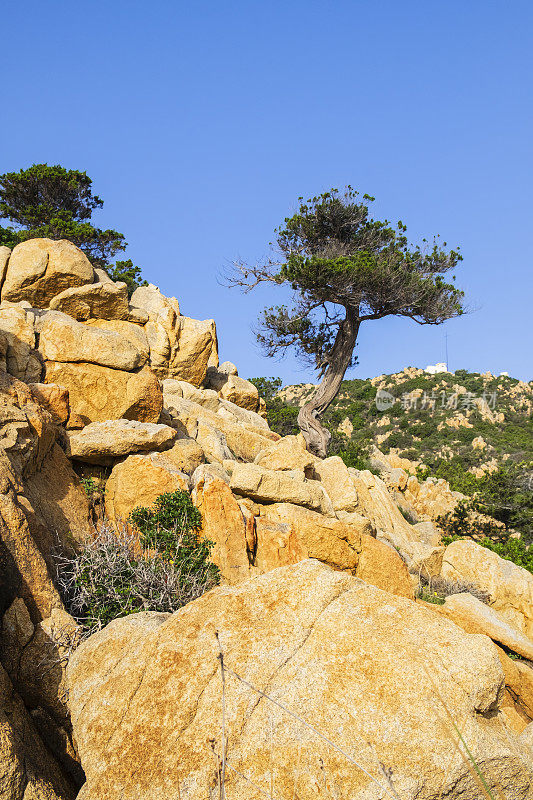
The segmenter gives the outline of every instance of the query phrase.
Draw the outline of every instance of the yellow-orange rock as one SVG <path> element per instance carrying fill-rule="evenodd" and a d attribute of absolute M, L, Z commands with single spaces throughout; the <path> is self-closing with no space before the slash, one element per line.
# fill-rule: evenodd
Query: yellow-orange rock
<path fill-rule="evenodd" d="M 43 238 L 37 238 L 23 242 L 15 247 L 10 255 L 5 278 L 1 292 L 2 301 L 27 301 L 35 308 L 46 308 L 53 297 L 69 287 L 92 283 L 94 279 L 94 270 L 88 259 L 81 250 L 67 240 L 54 240 Z"/>
<path fill-rule="evenodd" d="M 361 800 L 388 796 L 387 773 L 401 800 L 483 799 L 469 767 L 444 731 L 445 712 L 435 698 L 441 696 L 488 781 L 508 800 L 524 800 L 530 791 L 533 775 L 530 751 L 512 731 L 502 726 L 501 691 L 504 674 L 494 647 L 487 637 L 466 634 L 452 623 L 408 599 L 391 595 L 351 576 L 308 560 L 279 569 L 237 585 L 217 587 L 172 615 L 140 614 L 116 620 L 80 646 L 68 668 L 69 698 L 75 735 L 87 780 L 81 796 L 87 800 L 153 800 L 218 796 L 216 754 L 222 752 L 221 718 L 224 707 L 227 749 L 226 794 L 232 800 L 258 800 L 272 790 L 272 797 L 312 800 L 336 787 L 337 797 Z M 308 722 L 347 754 L 348 758 L 299 721 Z M 220 667 L 220 647 L 227 668 L 223 701 Z M 256 688 L 289 710 L 290 714 L 257 692 Z"/>
<path fill-rule="evenodd" d="M 115 524 L 126 521 L 133 510 L 138 507 L 150 507 L 158 496 L 162 493 L 188 489 L 188 477 L 174 466 L 172 462 L 161 453 L 151 453 L 146 455 L 131 455 L 114 467 L 106 484 L 105 497 L 105 508 L 107 516 Z"/>
<path fill-rule="evenodd" d="M 137 372 L 128 372 L 88 363 L 63 363 L 48 361 L 46 365 L 46 383 L 56 383 L 66 387 L 68 391 L 72 410 L 83 418 L 85 422 L 91 422 L 122 418 L 150 422 L 158 422 L 163 404 L 162 392 L 156 375 L 147 365 Z"/>
<path fill-rule="evenodd" d="M 213 562 L 220 568 L 222 577 L 227 582 L 231 584 L 240 582 L 250 577 L 250 564 L 247 548 L 246 523 L 239 505 L 228 486 L 223 481 L 214 479 L 210 481 L 206 485 L 197 487 L 196 501 L 202 515 L 202 537 L 213 542 L 214 546 L 211 555 Z"/>

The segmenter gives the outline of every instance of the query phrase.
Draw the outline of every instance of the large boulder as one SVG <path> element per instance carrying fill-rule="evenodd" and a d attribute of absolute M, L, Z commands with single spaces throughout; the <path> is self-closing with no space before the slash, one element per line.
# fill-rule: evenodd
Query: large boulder
<path fill-rule="evenodd" d="M 427 545 L 416 529 L 402 515 L 397 504 L 389 493 L 383 480 L 369 471 L 349 468 L 358 499 L 358 512 L 371 521 L 376 528 L 378 537 L 398 550 L 408 565 L 410 572 L 414 574 L 421 573 L 426 576 L 438 575 L 442 565 L 443 547 Z"/>
<path fill-rule="evenodd" d="M 247 526 L 241 508 L 226 483 L 219 479 L 199 482 L 194 499 L 202 514 L 202 537 L 212 542 L 214 547 L 211 553 L 211 559 L 220 569 L 222 578 L 231 585 L 249 578 L 251 574 L 247 535 Z"/>
<path fill-rule="evenodd" d="M 169 375 L 191 383 L 196 386 L 201 386 L 206 374 L 210 359 L 217 346 L 216 329 L 214 319 L 201 321 L 181 316 L 177 351 L 170 364 Z"/>
<path fill-rule="evenodd" d="M 125 339 L 129 341 L 132 346 L 141 353 L 143 363 L 149 361 L 150 350 L 145 330 L 143 326 L 128 321 L 113 319 L 108 320 L 100 319 L 91 319 L 86 324 L 99 329 L 112 332 L 118 334 Z"/>
<path fill-rule="evenodd" d="M 23 242 L 14 248 L 9 258 L 5 277 L 1 292 L 1 300 L 15 302 L 24 300 L 37 308 L 46 308 L 54 296 L 68 288 L 92 283 L 94 279 L 94 270 L 84 253 L 69 241 L 63 240 L 56 241 L 44 238 L 38 238 Z"/>
<path fill-rule="evenodd" d="M 119 370 L 132 371 L 142 366 L 145 361 L 141 353 L 131 341 L 118 333 L 86 325 L 76 321 L 69 316 L 58 311 L 49 311 L 44 314 L 38 325 L 40 335 L 39 348 L 44 360 L 67 363 L 85 362 L 113 368 Z"/>
<path fill-rule="evenodd" d="M 108 281 L 89 284 L 80 287 L 72 286 L 57 294 L 49 303 L 50 308 L 67 314 L 79 321 L 85 321 L 89 319 L 126 320 L 129 315 L 129 309 L 127 285 L 122 282 L 115 283 L 108 279 Z"/>
<path fill-rule="evenodd" d="M 236 464 L 232 473 L 230 487 L 235 493 L 252 499 L 258 502 L 285 503 L 291 503 L 334 516 L 334 511 L 330 500 L 319 481 L 306 480 L 304 474 L 265 469 L 255 464 Z"/>
<path fill-rule="evenodd" d="M 495 647 L 486 636 L 468 635 L 447 620 L 409 600 L 392 595 L 309 559 L 234 586 L 220 586 L 172 615 L 147 613 L 116 620 L 80 646 L 72 657 L 68 671 L 70 705 L 75 736 L 87 779 L 79 800 L 195 799 L 219 796 L 217 765 L 225 748 L 225 792 L 233 800 L 257 800 L 264 796 L 315 800 L 319 793 L 355 800 L 392 796 L 415 800 L 480 800 L 485 797 L 467 760 L 446 728 L 447 711 L 458 725 L 489 786 L 495 786 L 509 800 L 526 800 L 533 778 L 530 750 L 511 730 L 502 727 L 501 692 L 504 675 Z M 221 652 L 226 681 L 221 680 Z"/>
<path fill-rule="evenodd" d="M 272 470 L 287 470 L 298 469 L 303 471 L 306 475 L 314 472 L 314 465 L 318 460 L 306 450 L 297 436 L 285 436 L 278 441 L 271 444 L 259 453 L 255 459 L 255 463 L 260 466 Z"/>
<path fill-rule="evenodd" d="M 64 387 L 52 383 L 48 384 L 36 382 L 38 383 L 29 383 L 32 394 L 36 402 L 37 402 L 49 412 L 53 420 L 59 424 L 66 424 L 70 416 L 69 395 L 68 390 Z"/>
<path fill-rule="evenodd" d="M 172 424 L 182 433 L 196 439 L 204 450 L 209 460 L 221 462 L 225 459 L 233 456 L 244 461 L 252 461 L 263 450 L 280 437 L 267 429 L 249 426 L 235 419 L 231 421 L 201 405 L 178 394 L 174 387 L 169 387 L 165 380 L 163 386 L 164 407 L 173 420 Z"/>
<path fill-rule="evenodd" d="M 0 307 L 0 334 L 5 340 L 5 354 L 2 358 L 2 363 L 0 367 L 18 379 L 30 382 L 40 380 L 43 369 L 42 358 L 35 348 L 35 335 L 34 326 L 35 316 L 31 309 L 25 308 L 23 304 L 16 304 L 12 306 Z"/>
<path fill-rule="evenodd" d="M 533 662 L 533 641 L 510 624 L 493 608 L 485 604 L 469 593 L 464 592 L 459 594 L 448 596 L 441 610 L 451 619 L 469 633 L 481 633 L 488 636 L 511 651 Z"/>
<path fill-rule="evenodd" d="M 69 454 L 73 459 L 87 463 L 107 465 L 113 463 L 119 458 L 135 453 L 163 450 L 169 447 L 176 438 L 177 434 L 175 430 L 166 425 L 123 419 L 92 423 L 86 426 L 81 430 L 69 433 Z"/>
<path fill-rule="evenodd" d="M 123 418 L 158 423 L 164 401 L 157 376 L 147 365 L 137 372 L 128 372 L 90 363 L 67 363 L 46 361 L 46 382 L 60 384 L 68 389 L 71 408 L 87 422 L 92 422 Z"/>
<path fill-rule="evenodd" d="M 455 580 L 461 579 L 472 583 L 490 594 L 489 604 L 498 612 L 500 616 L 533 641 L 533 575 L 525 569 L 508 560 L 502 558 L 492 551 L 470 540 L 457 540 L 446 547 L 443 558 L 442 575 L 447 578 Z"/>
<path fill-rule="evenodd" d="M 0 796 L 6 800 L 74 800 L 78 788 L 68 779 L 58 762 L 52 755 L 39 734 L 35 722 L 15 690 L 5 670 L 0 665 Z"/>
<path fill-rule="evenodd" d="M 115 465 L 106 484 L 105 499 L 105 509 L 107 517 L 115 524 L 125 523 L 132 512 L 136 507 L 149 507 L 163 493 L 179 490 L 188 490 L 188 476 L 176 468 L 172 462 L 162 453 L 152 453 L 143 455 L 131 455 L 123 461 Z"/>
<path fill-rule="evenodd" d="M 331 500 L 335 511 L 355 512 L 358 507 L 358 496 L 351 476 L 343 460 L 338 456 L 333 456 L 322 460 L 317 459 L 314 468 L 319 477 L 324 488 Z"/>
<path fill-rule="evenodd" d="M 260 507 L 260 516 L 256 516 L 256 540 L 254 564 L 261 572 L 296 563 L 307 558 L 315 558 L 335 569 L 350 571 L 355 574 L 359 563 L 364 544 L 367 549 L 367 560 L 374 560 L 371 555 L 372 543 L 366 544 L 371 538 L 371 526 L 367 520 L 359 517 L 359 524 L 347 524 L 332 517 L 327 517 L 314 511 L 289 503 L 278 503 Z M 383 559 L 383 553 L 379 553 L 379 558 Z"/>

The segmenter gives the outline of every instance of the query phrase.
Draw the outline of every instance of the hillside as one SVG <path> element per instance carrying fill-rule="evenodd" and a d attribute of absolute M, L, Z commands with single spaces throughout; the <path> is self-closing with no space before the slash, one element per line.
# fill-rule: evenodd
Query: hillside
<path fill-rule="evenodd" d="M 533 382 L 526 383 L 507 376 L 496 377 L 489 373 L 481 374 L 459 370 L 454 373 L 426 374 L 422 369 L 408 368 L 401 372 L 365 380 L 357 379 L 344 381 L 337 397 L 323 417 L 333 433 L 353 442 L 371 442 L 387 453 L 392 452 L 429 467 L 433 474 L 443 462 L 456 463 L 477 477 L 509 460 L 517 463 L 533 461 Z M 311 393 L 313 386 L 304 384 L 284 387 L 277 396 L 287 404 L 299 407 Z M 334 436 L 333 447 L 339 447 L 338 440 Z"/>
<path fill-rule="evenodd" d="M 406 800 L 483 800 L 455 738 L 443 731 L 435 698 L 442 698 L 490 785 L 501 788 L 507 800 L 525 800 L 533 781 L 530 753 L 533 731 L 533 582 L 527 547 L 509 528 L 524 507 L 513 488 L 513 518 L 486 522 L 503 533 L 501 546 L 518 548 L 511 562 L 498 542 L 444 536 L 439 518 L 456 514 L 464 499 L 449 483 L 391 452 L 382 436 L 395 429 L 391 407 L 379 412 L 374 400 L 379 389 L 404 390 L 403 379 L 347 383 L 329 422 L 335 425 L 334 456 L 322 459 L 309 452 L 295 426 L 297 388 L 289 404 L 276 394 L 278 383 L 244 380 L 232 362 L 219 363 L 215 320 L 185 317 L 177 298 L 164 296 L 155 285 L 138 286 L 132 294 L 67 241 L 42 238 L 0 249 L 0 580 L 0 797 L 13 800 L 151 800 L 210 797 L 256 800 L 263 796 L 311 800 L 318 796 L 355 800 L 388 795 Z M 485 447 L 517 466 L 527 449 L 503 449 L 512 416 L 522 414 L 522 388 L 511 382 L 505 411 L 477 406 L 455 427 L 437 422 L 437 435 L 479 431 L 469 419 L 476 413 L 496 431 Z M 413 437 L 410 410 L 402 409 L 398 430 Z M 372 437 L 390 452 L 370 450 Z M 430 448 L 419 454 L 429 463 Z"/>

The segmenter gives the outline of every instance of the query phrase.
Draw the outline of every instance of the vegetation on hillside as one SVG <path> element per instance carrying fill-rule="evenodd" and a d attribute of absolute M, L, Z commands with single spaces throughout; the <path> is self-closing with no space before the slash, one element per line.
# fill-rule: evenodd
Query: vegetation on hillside
<path fill-rule="evenodd" d="M 328 455 L 338 453 L 350 467 L 368 466 L 368 451 L 375 444 L 385 453 L 394 452 L 419 464 L 418 475 L 421 480 L 430 476 L 447 479 L 453 489 L 471 498 L 457 507 L 454 512 L 439 520 L 447 541 L 460 536 L 473 536 L 501 555 L 533 571 L 533 445 L 533 386 L 506 376 L 497 377 L 459 370 L 455 372 L 432 375 L 410 368 L 403 372 L 370 380 L 344 380 L 338 394 L 322 418 L 332 434 Z M 253 379 L 266 401 L 269 425 L 282 435 L 297 432 L 296 418 L 300 406 L 313 389 L 307 385 L 286 387 L 282 391 L 280 379 Z M 489 522 L 474 522 L 474 510 L 503 523 L 503 528 Z M 520 532 L 521 538 L 511 536 L 511 532 Z"/>

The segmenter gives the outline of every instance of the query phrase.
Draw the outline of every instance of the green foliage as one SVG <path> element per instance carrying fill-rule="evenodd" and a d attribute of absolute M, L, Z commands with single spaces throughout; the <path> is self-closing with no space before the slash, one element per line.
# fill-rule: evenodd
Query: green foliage
<path fill-rule="evenodd" d="M 142 278 L 141 269 L 139 266 L 134 266 L 132 260 L 128 259 L 129 260 L 117 261 L 113 267 L 109 272 L 111 279 L 116 282 L 122 281 L 127 284 L 128 290 L 128 296 L 130 299 L 135 289 L 141 286 L 147 286 L 148 282 Z"/>
<path fill-rule="evenodd" d="M 82 477 L 80 481 L 83 489 L 87 497 L 91 498 L 95 495 L 100 493 L 100 489 L 97 483 L 93 477 Z"/>
<path fill-rule="evenodd" d="M 27 169 L 0 175 L 0 218 L 9 221 L 14 227 L 0 227 L 0 242 L 11 247 L 27 239 L 41 237 L 56 239 L 67 239 L 82 249 L 95 266 L 106 266 L 114 255 L 126 247 L 124 235 L 112 229 L 103 230 L 92 225 L 90 220 L 94 211 L 103 206 L 103 200 L 92 192 L 92 181 L 85 172 L 67 170 L 59 165 L 35 164 Z"/>
<path fill-rule="evenodd" d="M 257 388 L 260 396 L 266 401 L 267 405 L 273 401 L 277 393 L 282 388 L 282 379 L 273 377 L 268 378 L 264 377 L 248 378 L 248 380 Z"/>
<path fill-rule="evenodd" d="M 198 533 L 201 526 L 201 516 L 186 492 L 178 491 L 160 495 L 152 508 L 136 508 L 129 519 L 137 528 L 144 551 L 139 553 L 137 534 L 126 529 L 117 531 L 105 524 L 100 526 L 93 540 L 71 558 L 64 555 L 58 556 L 57 581 L 67 608 L 88 633 L 94 632 L 118 617 L 147 610 L 172 612 L 199 596 L 219 582 L 219 570 L 210 560 L 211 542 L 199 538 Z"/>
<path fill-rule="evenodd" d="M 434 240 L 431 247 L 410 245 L 402 221 L 393 226 L 388 222 L 371 219 L 368 205 L 375 199 L 365 194 L 360 200 L 357 192 L 348 186 L 344 194 L 335 189 L 305 201 L 301 197 L 298 211 L 277 230 L 277 243 L 283 259 L 281 266 L 269 265 L 263 269 L 244 270 L 246 276 L 253 275 L 254 280 L 268 280 L 277 285 L 286 285 L 296 293 L 296 301 L 292 309 L 284 305 L 264 309 L 257 337 L 269 356 L 291 347 L 321 370 L 329 362 L 337 335 L 344 323 L 344 314 L 349 308 L 358 321 L 393 315 L 407 316 L 425 324 L 436 324 L 462 313 L 462 292 L 443 280 L 444 274 L 456 266 L 462 257 L 454 249 L 448 252 Z M 351 365 L 355 363 L 352 352 Z"/>

